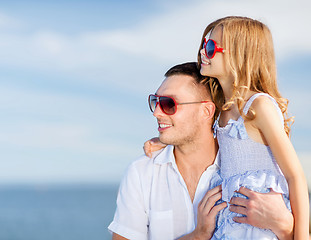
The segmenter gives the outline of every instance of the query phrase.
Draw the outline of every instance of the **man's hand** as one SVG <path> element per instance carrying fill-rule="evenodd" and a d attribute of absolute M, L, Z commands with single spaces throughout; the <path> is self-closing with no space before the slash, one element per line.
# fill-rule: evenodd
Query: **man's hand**
<path fill-rule="evenodd" d="M 198 207 L 197 226 L 193 233 L 194 239 L 210 239 L 213 235 L 215 229 L 216 223 L 216 217 L 218 212 L 223 209 L 227 206 L 227 203 L 225 202 L 215 206 L 216 202 L 221 199 L 222 195 L 222 190 L 220 185 L 208 191 L 199 204 Z"/>
<path fill-rule="evenodd" d="M 276 234 L 279 239 L 293 239 L 293 235 L 294 221 L 293 216 L 286 206 L 281 194 L 277 193 L 272 190 L 268 193 L 260 193 L 252 191 L 242 186 L 238 192 L 248 197 L 248 199 L 237 197 L 233 197 L 230 202 L 230 204 L 235 204 L 230 206 L 230 211 L 242 214 L 247 217 L 235 217 L 234 220 L 236 222 L 249 224 L 256 227 L 273 230 L 272 231 Z"/>
<path fill-rule="evenodd" d="M 213 235 L 215 229 L 216 223 L 216 217 L 218 212 L 226 207 L 228 203 L 224 202 L 215 206 L 216 202 L 222 198 L 222 192 L 221 185 L 220 185 L 212 189 L 207 192 L 201 201 L 198 206 L 197 223 L 195 230 L 191 233 L 179 238 L 179 240 L 199 240 L 204 239 L 202 240 L 210 239 Z"/>

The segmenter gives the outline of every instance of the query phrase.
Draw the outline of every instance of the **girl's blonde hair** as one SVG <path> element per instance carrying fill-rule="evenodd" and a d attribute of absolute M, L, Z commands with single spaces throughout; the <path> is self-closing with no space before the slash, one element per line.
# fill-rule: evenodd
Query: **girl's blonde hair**
<path fill-rule="evenodd" d="M 236 102 L 240 113 L 245 119 L 255 119 L 255 112 L 251 108 L 247 115 L 243 114 L 243 109 L 247 91 L 262 92 L 269 94 L 276 100 L 281 110 L 284 117 L 284 129 L 289 136 L 290 128 L 294 118 L 287 118 L 288 99 L 282 97 L 278 89 L 277 83 L 275 58 L 272 37 L 270 31 L 267 26 L 259 21 L 245 17 L 231 16 L 224 18 L 218 19 L 207 26 L 204 32 L 201 43 L 198 55 L 199 67 L 201 64 L 201 56 L 200 51 L 203 46 L 204 40 L 207 34 L 211 32 L 214 28 L 219 27 L 222 29 L 222 46 L 228 54 L 225 54 L 225 60 L 229 67 L 234 77 L 233 90 L 232 97 L 226 102 L 220 85 L 217 79 L 211 77 L 208 82 L 212 90 L 212 95 L 219 112 L 221 110 L 228 110 Z"/>

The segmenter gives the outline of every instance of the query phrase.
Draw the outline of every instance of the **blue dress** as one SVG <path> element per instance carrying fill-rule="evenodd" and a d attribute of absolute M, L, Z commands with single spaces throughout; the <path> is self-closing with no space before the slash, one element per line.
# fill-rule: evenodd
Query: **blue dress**
<path fill-rule="evenodd" d="M 217 174 L 214 175 L 211 181 L 212 188 L 222 183 L 222 200 L 228 203 L 233 196 L 238 196 L 246 198 L 244 195 L 234 192 L 242 186 L 255 191 L 263 193 L 269 192 L 270 188 L 277 192 L 282 193 L 286 205 L 290 211 L 288 187 L 286 180 L 272 154 L 270 147 L 252 140 L 247 134 L 244 123 L 244 119 L 240 116 L 237 121 L 230 119 L 225 127 L 219 127 L 219 118 L 215 121 L 214 128 L 214 132 L 219 144 L 219 150 L 221 166 Z M 219 213 L 213 238 L 214 239 L 277 239 L 276 235 L 270 230 L 257 228 L 247 224 L 237 223 L 233 221 L 233 217 L 243 215 L 230 212 L 228 206 Z M 259 96 L 263 95 L 271 99 L 276 107 L 283 122 L 283 117 L 276 101 L 270 95 L 263 93 L 256 93 L 247 102 L 243 110 L 246 115 L 253 101 Z"/>

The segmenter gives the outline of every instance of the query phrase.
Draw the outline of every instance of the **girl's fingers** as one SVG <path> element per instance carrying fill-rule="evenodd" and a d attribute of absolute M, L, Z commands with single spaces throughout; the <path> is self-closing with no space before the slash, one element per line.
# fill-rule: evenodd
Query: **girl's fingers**
<path fill-rule="evenodd" d="M 143 149 L 146 156 L 150 158 L 151 158 L 152 155 L 151 148 L 150 140 L 148 140 L 148 141 L 144 143 Z"/>
<path fill-rule="evenodd" d="M 159 137 L 155 137 L 149 140 L 150 142 L 150 144 L 156 143 L 154 144 L 160 143 Z"/>
<path fill-rule="evenodd" d="M 160 142 L 159 138 L 158 137 L 154 137 L 156 138 L 153 138 L 145 142 L 143 148 L 146 156 L 150 157 L 151 159 L 152 155 L 152 152 L 154 152 L 159 150 L 165 147 L 166 145 Z"/>

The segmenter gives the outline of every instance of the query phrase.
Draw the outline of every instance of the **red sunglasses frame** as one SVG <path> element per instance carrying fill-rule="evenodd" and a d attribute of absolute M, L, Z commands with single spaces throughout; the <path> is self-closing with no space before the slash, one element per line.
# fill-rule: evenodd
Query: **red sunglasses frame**
<path fill-rule="evenodd" d="M 154 112 L 157 106 L 159 105 L 162 112 L 167 115 L 174 115 L 177 111 L 177 106 L 180 105 L 191 104 L 206 103 L 211 101 L 203 101 L 193 102 L 177 103 L 175 99 L 173 97 L 167 96 L 163 96 L 152 94 L 150 94 L 148 98 L 148 101 L 149 107 L 152 113 L 153 112 Z M 160 103 L 160 97 L 164 97 L 172 99 L 175 105 L 175 109 L 174 113 L 170 114 L 165 112 L 162 107 Z M 157 100 L 154 110 L 152 108 L 150 102 L 151 104 L 151 102 L 150 98 L 152 97 L 156 97 L 157 99 Z"/>
<path fill-rule="evenodd" d="M 208 39 L 208 41 L 205 37 L 203 46 L 205 53 L 205 54 L 208 59 L 212 59 L 215 56 L 216 52 L 220 52 L 224 53 L 226 51 L 222 48 L 218 47 L 216 42 L 212 39 Z M 211 41 L 214 43 L 215 47 L 213 54 L 211 57 L 208 57 L 207 51 L 206 48 L 207 44 L 210 40 Z"/>

